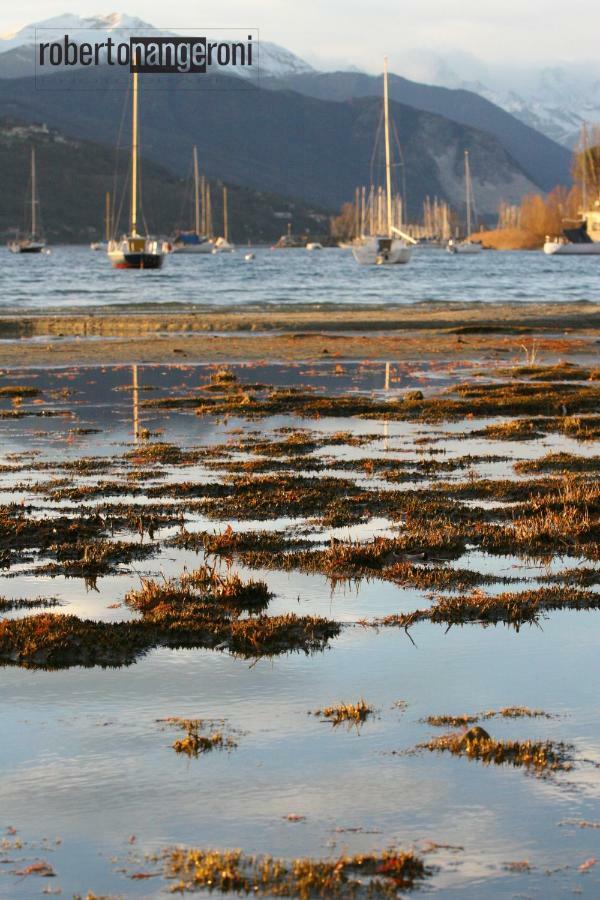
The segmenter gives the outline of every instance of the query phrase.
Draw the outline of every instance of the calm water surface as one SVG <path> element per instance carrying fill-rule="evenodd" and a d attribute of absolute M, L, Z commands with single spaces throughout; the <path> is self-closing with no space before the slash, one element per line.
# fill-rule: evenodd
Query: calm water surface
<path fill-rule="evenodd" d="M 115 305 L 183 304 L 196 307 L 228 307 L 246 305 L 263 307 L 314 304 L 325 307 L 342 304 L 355 305 L 410 304 L 429 301 L 488 302 L 515 301 L 600 301 L 600 258 L 548 257 L 541 252 L 485 252 L 477 256 L 455 256 L 441 250 L 417 248 L 409 266 L 371 267 L 356 265 L 350 251 L 335 249 L 313 252 L 304 250 L 274 251 L 258 247 L 255 260 L 246 263 L 242 246 L 235 253 L 203 257 L 176 255 L 167 258 L 161 271 L 124 273 L 110 268 L 105 254 L 83 247 L 55 246 L 47 256 L 34 257 L 15 255 L 1 249 L 0 286 L 0 311 L 43 310 L 50 307 L 73 308 Z"/>

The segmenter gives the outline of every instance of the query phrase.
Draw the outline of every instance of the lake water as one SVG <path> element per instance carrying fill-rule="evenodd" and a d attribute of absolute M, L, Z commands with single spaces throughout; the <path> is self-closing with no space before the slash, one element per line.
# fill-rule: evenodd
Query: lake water
<path fill-rule="evenodd" d="M 326 615 L 346 624 L 327 651 L 310 656 L 295 653 L 253 663 L 218 651 L 156 649 L 127 668 L 45 671 L 8 666 L 0 668 L 0 827 L 6 831 L 0 849 L 0 896 L 9 899 L 40 897 L 42 889 L 148 898 L 168 896 L 158 865 L 144 855 L 176 843 L 289 856 L 307 854 L 319 857 L 395 846 L 424 849 L 430 841 L 444 846 L 425 858 L 436 870 L 422 890 L 458 898 L 599 896 L 600 866 L 579 867 L 599 855 L 600 828 L 580 828 L 578 822 L 600 820 L 600 724 L 598 713 L 600 619 L 597 612 L 551 613 L 539 627 L 446 628 L 425 622 L 410 631 L 364 629 L 357 621 L 426 605 L 425 593 L 371 580 L 333 590 L 325 577 L 272 571 L 252 572 L 233 566 L 245 576 L 265 578 L 275 597 L 268 611 Z M 134 407 L 135 400 L 196 389 L 212 371 L 206 366 L 138 366 L 138 397 L 132 391 L 132 366 L 13 373 L 1 382 L 42 387 L 46 405 L 64 417 L 39 418 L 40 405 L 27 399 L 17 409 L 30 415 L 0 421 L 3 464 L 25 464 L 25 471 L 0 475 L 0 503 L 27 501 L 40 515 L 55 516 L 58 506 L 26 486 L 57 474 L 27 467 L 91 456 L 120 457 L 133 443 L 133 420 L 181 447 L 221 445 L 257 427 L 262 437 L 274 437 L 276 428 L 293 425 L 329 434 L 342 430 L 371 438 L 371 443 L 350 450 L 358 456 L 415 457 L 415 436 L 445 436 L 446 458 L 469 453 L 535 458 L 555 449 L 593 455 L 593 446 L 554 435 L 520 444 L 458 437 L 466 423 L 435 425 L 330 418 L 305 422 L 281 415 L 254 424 L 234 417 L 225 422 L 190 412 Z M 574 744 L 577 763 L 574 772 L 544 780 L 515 769 L 427 753 L 396 755 L 437 733 L 420 720 L 431 714 L 472 712 L 514 705 L 545 709 L 554 719 L 494 720 L 494 737 L 565 740 Z M 125 619 L 129 611 L 114 606 L 142 575 L 176 575 L 199 564 L 196 553 L 163 546 L 154 557 L 86 586 L 82 579 L 36 575 L 31 562 L 1 572 L 0 595 L 11 597 L 57 596 L 64 612 L 105 620 Z M 331 366 L 252 366 L 237 369 L 242 380 L 381 393 L 384 374 L 381 366 L 350 365 L 338 376 Z M 237 750 L 190 759 L 172 752 L 173 733 L 157 720 L 171 716 L 226 719 L 240 735 Z M 514 576 L 517 590 L 527 579 L 578 561 L 536 562 L 471 553 L 456 565 Z M 359 730 L 334 729 L 307 713 L 335 701 L 370 701 L 378 713 Z M 338 252 L 316 258 L 290 254 L 299 292 L 302 271 L 328 280 L 350 267 L 355 282 L 370 278 Z M 392 370 L 392 393 L 464 379 L 464 369 L 443 371 L 408 365 Z M 251 278 L 237 259 L 200 262 L 216 290 L 218 270 Z M 179 471 L 165 466 L 165 480 L 201 481 L 216 475 L 200 463 Z M 36 859 L 48 860 L 58 875 L 52 880 L 14 874 Z M 276 527 L 302 531 L 309 522 L 238 522 L 236 528 Z M 479 476 L 511 475 L 510 464 L 484 463 L 475 467 Z M 263 253 L 253 270 L 278 266 L 281 280 L 285 256 Z M 191 515 L 188 530 L 219 529 L 228 524 Z M 97 255 L 67 250 L 84 265 L 100 266 Z M 388 522 L 375 520 L 359 536 L 385 532 Z M 475 266 L 504 265 L 501 255 L 485 255 Z M 432 264 L 451 270 L 456 261 L 432 254 Z M 336 447 L 318 450 L 335 470 Z M 39 263 L 51 272 L 62 251 Z M 529 870 L 511 870 L 509 864 L 528 860 Z M 101 270 L 108 285 L 118 282 L 106 267 Z M 73 476 L 73 483 L 93 483 L 97 478 Z M 159 283 L 178 278 L 168 267 Z M 403 280 L 385 271 L 374 278 Z M 157 877 L 135 880 L 139 872 Z"/>
<path fill-rule="evenodd" d="M 127 272 L 111 269 L 105 254 L 83 247 L 55 246 L 48 255 L 33 257 L 3 252 L 0 273 L 0 311 L 43 311 L 48 308 L 74 309 L 118 305 L 182 304 L 186 306 L 227 308 L 245 305 L 263 307 L 316 304 L 322 307 L 340 305 L 402 305 L 430 301 L 482 302 L 581 301 L 600 302 L 600 257 L 547 257 L 541 252 L 485 252 L 477 256 L 453 256 L 442 250 L 417 248 L 409 266 L 371 267 L 357 265 L 350 252 L 331 248 L 323 251 L 255 249 L 255 260 L 245 262 L 245 248 L 239 247 L 235 253 L 210 256 L 171 255 L 161 271 Z"/>

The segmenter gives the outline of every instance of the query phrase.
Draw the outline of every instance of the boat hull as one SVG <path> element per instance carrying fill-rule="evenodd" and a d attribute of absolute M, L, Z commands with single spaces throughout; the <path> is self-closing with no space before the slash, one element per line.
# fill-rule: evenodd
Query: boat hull
<path fill-rule="evenodd" d="M 400 239 L 393 239 L 373 237 L 365 240 L 352 246 L 352 252 L 355 259 L 361 265 L 396 265 L 409 263 L 412 255 L 412 247 Z"/>
<path fill-rule="evenodd" d="M 9 246 L 10 251 L 14 253 L 18 253 L 39 254 L 45 249 L 45 243 L 33 241 L 22 242 L 16 241 L 10 243 Z"/>
<path fill-rule="evenodd" d="M 110 242 L 107 255 L 113 267 L 119 269 L 159 269 L 163 264 L 164 254 L 158 241 L 150 238 L 145 238 L 138 235 L 133 235 L 118 241 Z"/>
<path fill-rule="evenodd" d="M 163 261 L 163 255 L 150 253 L 126 253 L 114 252 L 108 254 L 113 267 L 119 269 L 156 269 L 161 268 Z"/>
<path fill-rule="evenodd" d="M 467 241 L 464 242 L 448 244 L 447 249 L 451 254 L 477 254 L 482 252 L 483 248 L 481 244 Z"/>
<path fill-rule="evenodd" d="M 564 243 L 557 241 L 547 241 L 544 245 L 544 253 L 548 255 L 578 255 L 587 256 L 600 255 L 600 242 Z"/>
<path fill-rule="evenodd" d="M 205 255 L 212 254 L 214 246 L 211 241 L 206 241 L 199 244 L 189 245 L 178 244 L 173 244 L 170 252 L 176 254 L 203 254 Z"/>

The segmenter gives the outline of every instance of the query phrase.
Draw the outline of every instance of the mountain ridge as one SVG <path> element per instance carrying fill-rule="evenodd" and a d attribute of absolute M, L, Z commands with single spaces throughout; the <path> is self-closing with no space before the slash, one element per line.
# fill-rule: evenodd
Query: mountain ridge
<path fill-rule="evenodd" d="M 141 76 L 141 115 L 142 145 L 148 158 L 180 175 L 187 170 L 192 146 L 197 144 L 203 170 L 211 177 L 288 197 L 294 197 L 333 211 L 353 197 L 356 186 L 369 183 L 373 143 L 380 119 L 381 100 L 372 96 L 340 102 L 326 101 L 288 90 L 268 90 L 251 87 L 239 91 L 240 80 L 223 75 L 214 76 L 206 90 L 186 90 L 186 76 Z M 536 185 L 491 135 L 437 115 L 391 102 L 391 113 L 397 125 L 405 162 L 410 218 L 420 218 L 422 202 L 427 195 L 446 199 L 459 209 L 464 205 L 463 163 L 464 148 L 471 150 L 471 167 L 480 211 L 494 217 L 500 199 L 517 203 L 525 193 L 536 191 Z M 46 123 L 68 135 L 110 145 L 115 143 L 128 89 L 128 73 L 104 65 L 95 70 L 36 79 L 11 79 L 0 94 L 0 114 Z M 68 83 L 91 88 L 67 90 Z M 53 90 L 57 77 L 65 90 Z M 89 98 L 95 89 L 93 105 Z"/>

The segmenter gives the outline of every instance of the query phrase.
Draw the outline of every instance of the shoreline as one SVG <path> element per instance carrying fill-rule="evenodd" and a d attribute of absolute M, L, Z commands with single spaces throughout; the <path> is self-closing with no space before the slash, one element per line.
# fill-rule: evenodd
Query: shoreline
<path fill-rule="evenodd" d="M 600 304 L 573 301 L 567 303 L 447 304 L 433 303 L 394 308 L 312 309 L 166 312 L 159 309 L 86 312 L 47 311 L 23 316 L 0 314 L 0 367 L 15 367 L 138 363 L 251 361 L 261 359 L 292 361 L 323 359 L 477 360 L 518 357 L 521 361 L 535 341 L 535 353 L 548 361 L 568 358 L 577 362 L 598 354 L 600 338 Z"/>

